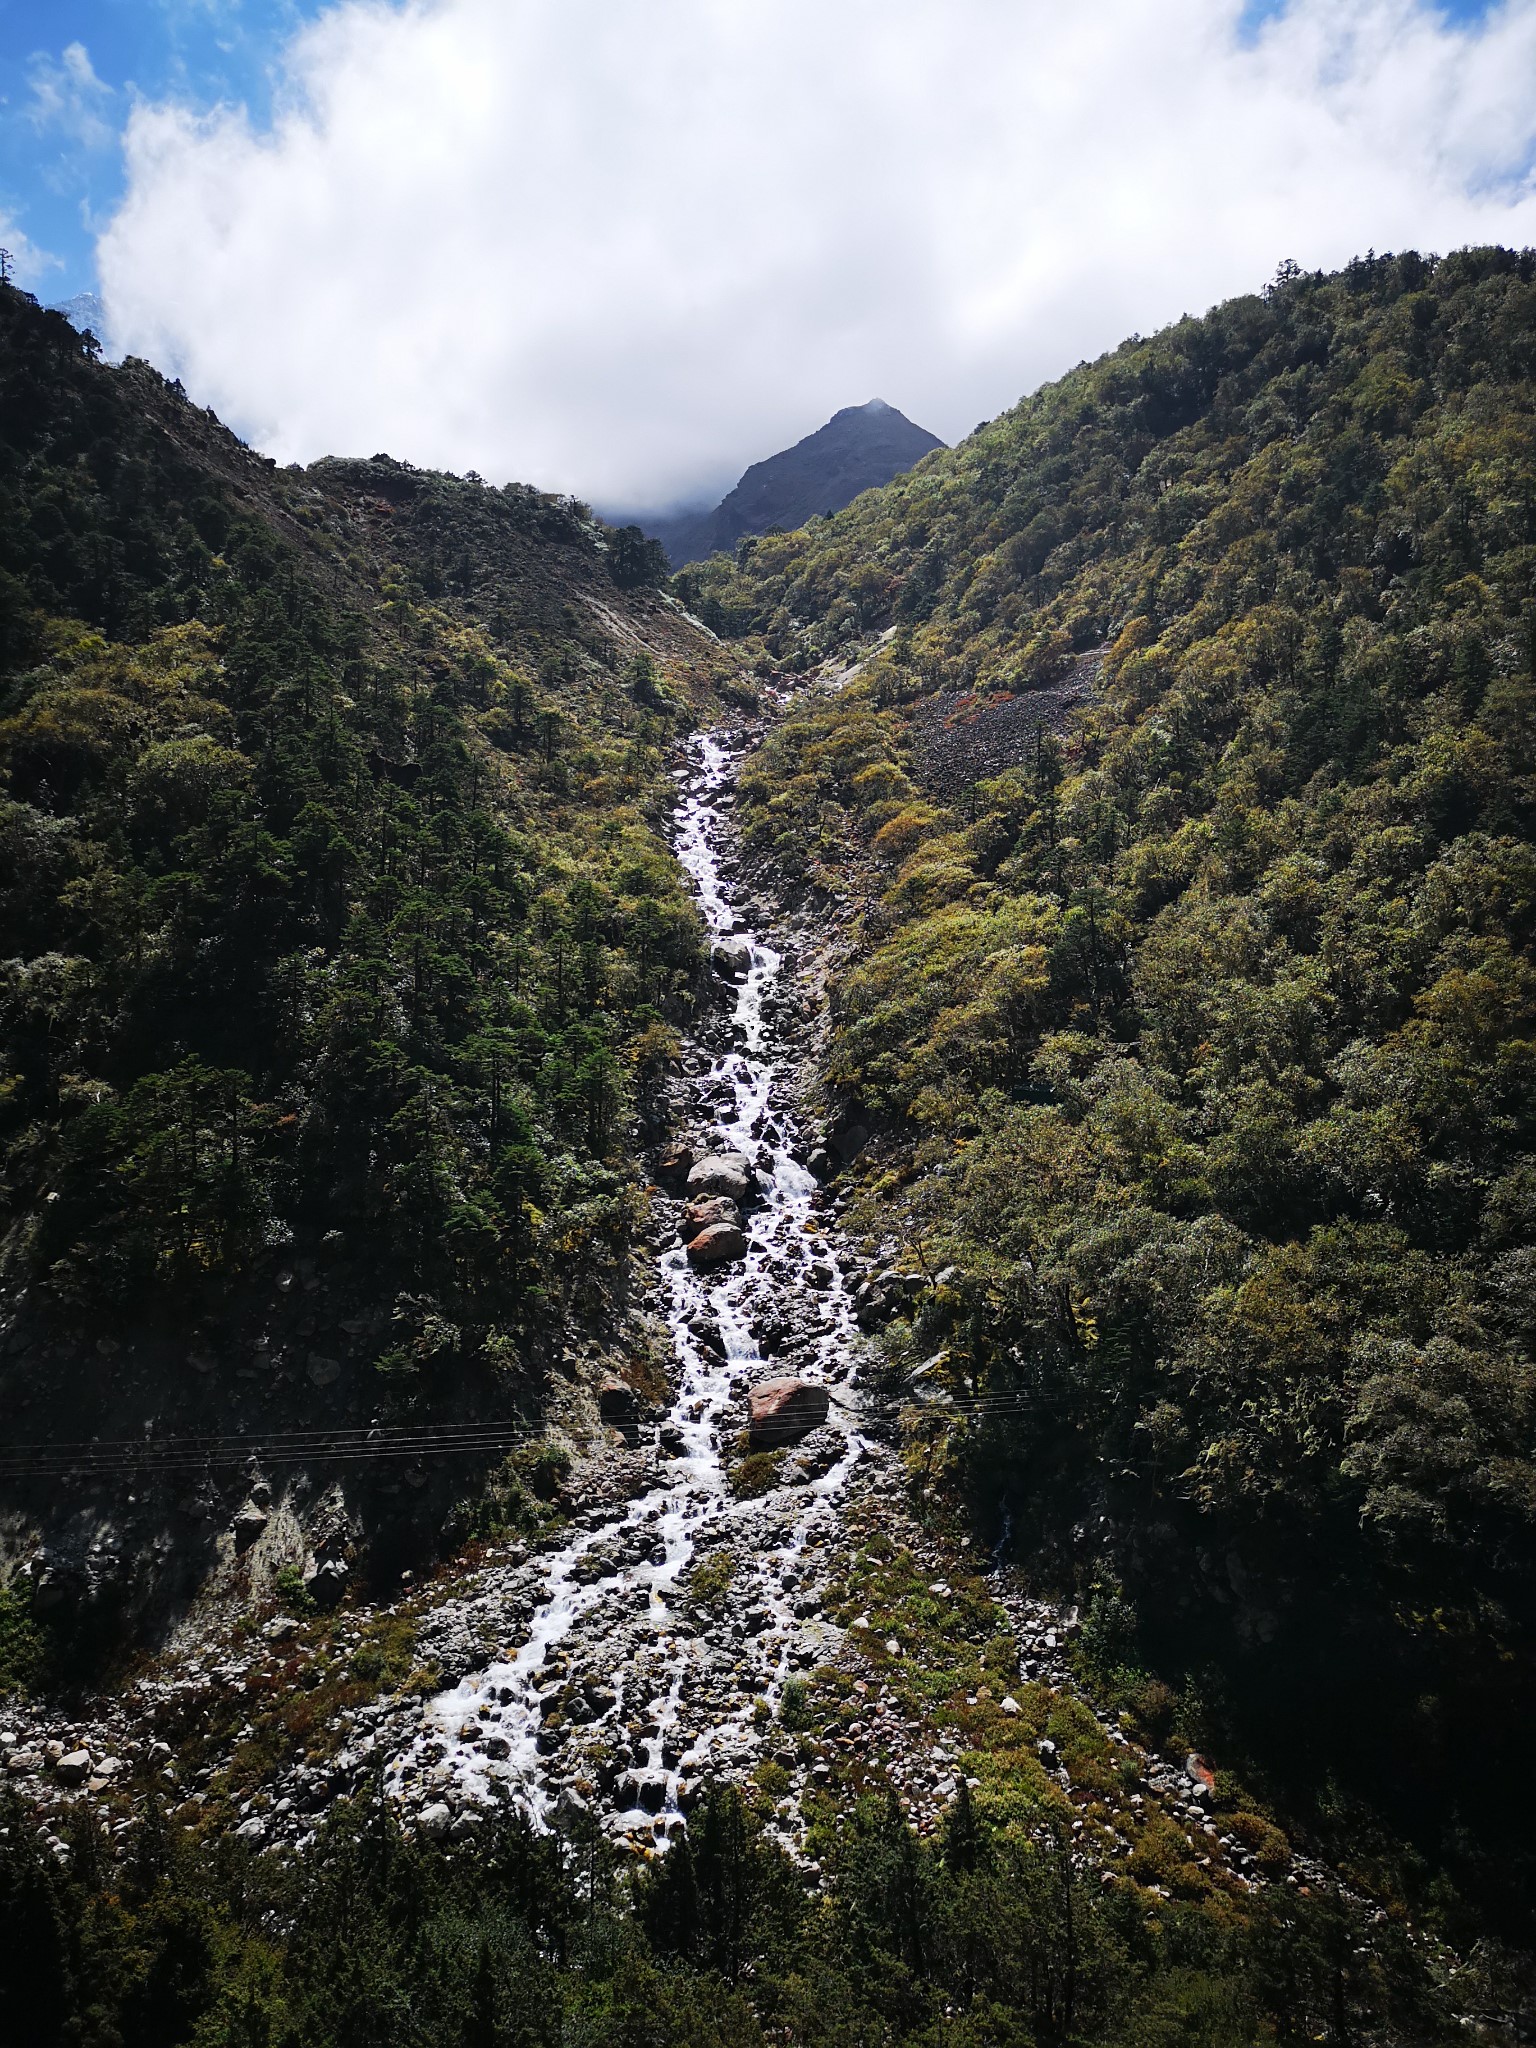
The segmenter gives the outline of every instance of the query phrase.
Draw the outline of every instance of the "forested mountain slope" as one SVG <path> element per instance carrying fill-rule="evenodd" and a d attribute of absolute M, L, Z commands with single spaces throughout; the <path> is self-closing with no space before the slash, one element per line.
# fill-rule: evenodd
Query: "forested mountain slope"
<path fill-rule="evenodd" d="M 1536 727 L 1536 267 L 1530 251 L 1363 259 L 1332 278 L 1285 269 L 1271 287 L 1088 364 L 838 518 L 679 578 L 691 604 L 799 670 L 865 653 L 854 680 L 791 717 L 743 779 L 753 840 L 785 870 L 863 909 L 857 952 L 836 986 L 828 1082 L 844 1122 L 875 1133 L 856 1169 L 870 1227 L 941 1284 L 888 1349 L 922 1389 L 1012 1396 L 1010 1417 L 941 1436 L 988 1524 L 1093 1596 L 1093 1652 L 1134 1711 L 1188 1729 L 1241 1727 L 1339 1817 L 1360 1792 L 1474 1875 L 1494 1841 L 1525 1864 L 1531 1826 L 1520 1758 L 1531 1711 L 1536 1571 L 1536 1163 L 1533 1146 Z M 993 730 L 1012 732 L 1011 765 L 968 788 L 953 765 Z M 1097 679 L 1083 709 L 1062 712 L 1063 682 Z"/>
<path fill-rule="evenodd" d="M 574 1334 L 599 1334 L 613 1307 L 634 1212 L 635 1116 L 689 997 L 699 946 L 696 918 L 658 829 L 667 792 L 660 749 L 712 694 L 710 644 L 653 585 L 658 556 L 634 534 L 608 533 L 570 501 L 417 471 L 384 458 L 277 471 L 140 362 L 108 370 L 64 318 L 0 291 L 0 1397 L 12 1441 L 308 1425 L 346 1417 L 514 1410 Z"/>

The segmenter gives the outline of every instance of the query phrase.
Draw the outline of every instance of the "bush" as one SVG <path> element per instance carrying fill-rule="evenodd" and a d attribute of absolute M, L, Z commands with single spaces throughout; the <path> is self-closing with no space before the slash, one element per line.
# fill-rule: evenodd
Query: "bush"
<path fill-rule="evenodd" d="M 730 1482 L 733 1493 L 739 1498 L 754 1498 L 765 1494 L 775 1486 L 784 1457 L 783 1450 L 751 1452 L 731 1469 Z"/>
<path fill-rule="evenodd" d="M 561 1490 L 570 1472 L 572 1462 L 570 1453 L 564 1446 L 546 1442 L 527 1455 L 526 1466 L 529 1486 L 537 1499 L 546 1503 L 554 1500 Z"/>
<path fill-rule="evenodd" d="M 718 1610 L 723 1607 L 734 1579 L 735 1561 L 731 1551 L 721 1548 L 695 1559 L 690 1568 L 687 1581 L 688 1595 L 695 1603 Z"/>
<path fill-rule="evenodd" d="M 794 1732 L 806 1730 L 812 1725 L 813 1715 L 810 1693 L 805 1681 L 800 1678 L 790 1678 L 785 1682 L 780 1699 L 780 1718 L 785 1729 Z"/>
<path fill-rule="evenodd" d="M 279 1603 L 290 1613 L 296 1616 L 306 1616 L 315 1612 L 315 1602 L 305 1582 L 302 1570 L 298 1565 L 290 1564 L 280 1569 L 273 1579 L 273 1592 Z"/>
<path fill-rule="evenodd" d="M 1258 1814 L 1248 1810 L 1239 1810 L 1222 1818 L 1223 1827 L 1252 1854 L 1266 1877 L 1277 1878 L 1283 1876 L 1289 1864 L 1290 1845 L 1283 1831 Z"/>

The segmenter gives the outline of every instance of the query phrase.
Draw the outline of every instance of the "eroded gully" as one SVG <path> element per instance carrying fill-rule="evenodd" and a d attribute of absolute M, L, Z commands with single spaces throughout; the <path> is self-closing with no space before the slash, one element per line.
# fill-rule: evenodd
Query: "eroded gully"
<path fill-rule="evenodd" d="M 840 1633 L 819 1617 L 819 1593 L 839 1527 L 839 1494 L 870 1446 L 856 1425 L 857 1335 L 845 1282 L 815 1206 L 817 1184 L 805 1165 L 787 1054 L 770 1024 L 786 962 L 764 932 L 749 928 L 729 849 L 734 755 L 708 735 L 692 742 L 674 823 L 674 851 L 692 879 L 710 940 L 734 953 L 737 976 L 724 1049 L 701 1058 L 693 1048 L 695 1129 L 708 1151 L 746 1155 L 757 1182 L 742 1219 L 746 1257 L 711 1271 L 695 1271 L 681 1242 L 662 1256 L 660 1277 L 674 1356 L 674 1398 L 657 1438 L 664 1451 L 655 1482 L 622 1509 L 595 1516 L 559 1550 L 541 1556 L 531 1612 L 507 1620 L 518 1646 L 430 1701 L 417 1740 L 390 1765 L 390 1781 L 417 1804 L 439 1797 L 451 1811 L 509 1796 L 541 1827 L 562 1810 L 595 1810 L 613 1834 L 662 1841 L 679 1828 L 701 1775 L 737 1775 L 753 1758 L 765 1717 L 790 1675 L 834 1653 Z M 779 1484 L 762 1498 L 734 1498 L 727 1477 L 728 1447 L 743 1426 L 748 1385 L 788 1368 L 764 1356 L 754 1330 L 795 1327 L 794 1375 L 829 1386 L 829 1422 L 787 1453 Z M 700 1608 L 689 1572 L 714 1557 L 715 1613 Z"/>

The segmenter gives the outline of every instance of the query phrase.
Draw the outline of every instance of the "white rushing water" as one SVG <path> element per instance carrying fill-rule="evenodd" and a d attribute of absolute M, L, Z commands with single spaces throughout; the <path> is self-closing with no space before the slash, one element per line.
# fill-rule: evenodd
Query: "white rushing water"
<path fill-rule="evenodd" d="M 531 1617 L 507 1632 L 523 1636 L 517 1650 L 430 1701 L 420 1741 L 391 1767 L 447 1799 L 473 1803 L 508 1793 L 539 1826 L 549 1824 L 558 1788 L 573 1784 L 563 1733 L 552 1740 L 545 1719 L 552 1700 L 570 1704 L 573 1670 L 584 1679 L 582 1743 L 589 1770 L 623 1752 L 628 1766 L 609 1770 L 608 1827 L 659 1841 L 678 1829 L 690 1779 L 751 1754 L 756 1699 L 774 1702 L 795 1665 L 808 1665 L 830 1640 L 805 1590 L 816 1578 L 813 1555 L 836 1529 L 836 1496 L 865 1449 L 844 1401 L 832 1410 L 844 1439 L 829 1470 L 756 1500 L 735 1500 L 727 1485 L 723 1448 L 744 1424 L 746 1385 L 785 1372 L 760 1354 L 752 1321 L 783 1311 L 787 1297 L 814 1305 L 813 1367 L 803 1346 L 794 1375 L 845 1388 L 853 1378 L 857 1341 L 844 1280 L 813 1208 L 817 1183 L 800 1161 L 786 1074 L 770 1053 L 764 1009 L 784 970 L 779 951 L 747 927 L 721 863 L 734 762 L 723 746 L 707 736 L 693 742 L 675 823 L 674 850 L 693 881 L 711 940 L 747 945 L 749 970 L 736 987 L 729 1046 L 698 1081 L 701 1117 L 714 1115 L 710 1146 L 748 1155 L 760 1176 L 757 1200 L 745 1215 L 746 1259 L 697 1273 L 680 1244 L 662 1257 L 677 1388 L 662 1434 L 672 1453 L 652 1488 L 538 1561 L 544 1580 Z M 680 1584 L 698 1549 L 731 1542 L 736 1562 L 727 1617 L 703 1639 L 685 1617 Z M 718 1329 L 720 1351 L 697 1333 Z"/>

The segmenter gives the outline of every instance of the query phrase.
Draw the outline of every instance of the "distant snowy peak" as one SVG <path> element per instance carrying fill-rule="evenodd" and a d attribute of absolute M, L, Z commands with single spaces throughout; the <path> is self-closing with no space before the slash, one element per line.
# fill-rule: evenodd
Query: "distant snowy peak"
<path fill-rule="evenodd" d="M 118 354 L 105 305 L 97 293 L 86 291 L 53 305 L 49 310 L 61 313 L 80 331 L 93 333 L 102 346 L 103 354 L 114 360 Z"/>

